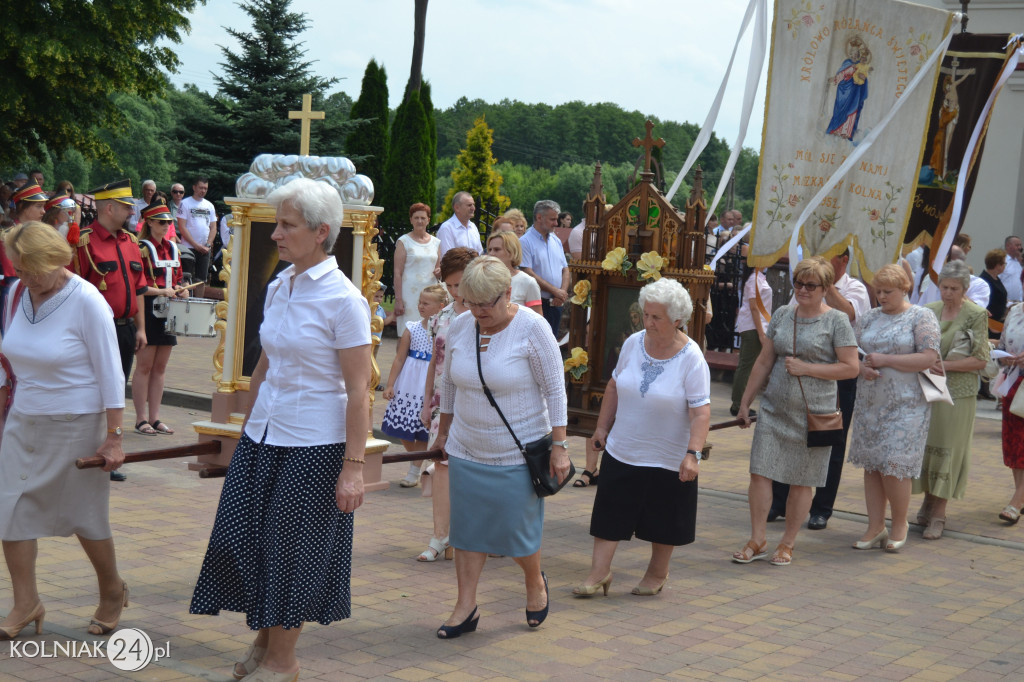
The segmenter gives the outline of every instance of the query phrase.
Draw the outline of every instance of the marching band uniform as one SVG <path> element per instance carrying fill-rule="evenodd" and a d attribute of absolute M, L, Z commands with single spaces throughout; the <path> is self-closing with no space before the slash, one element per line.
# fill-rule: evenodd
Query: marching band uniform
<path fill-rule="evenodd" d="M 136 345 L 136 330 L 144 327 L 140 297 L 148 289 L 140 249 L 134 235 L 118 226 L 113 233 L 97 220 L 81 230 L 72 263 L 73 271 L 87 281 L 96 286 L 113 311 L 123 370 L 126 378 L 130 376 Z M 129 179 L 103 186 L 92 192 L 96 201 L 111 200 L 134 207 Z"/>
<path fill-rule="evenodd" d="M 147 286 L 159 289 L 173 288 L 178 286 L 183 277 L 178 249 L 175 243 L 165 238 L 156 243 L 146 240 L 140 240 L 140 251 L 145 267 Z M 162 345 L 173 346 L 177 344 L 176 337 L 165 332 L 166 318 L 155 316 L 154 307 L 163 301 L 156 300 L 164 297 L 144 296 L 144 311 L 147 345 Z M 169 209 L 165 204 L 156 204 L 143 210 L 142 216 L 143 224 L 147 219 L 171 220 Z"/>

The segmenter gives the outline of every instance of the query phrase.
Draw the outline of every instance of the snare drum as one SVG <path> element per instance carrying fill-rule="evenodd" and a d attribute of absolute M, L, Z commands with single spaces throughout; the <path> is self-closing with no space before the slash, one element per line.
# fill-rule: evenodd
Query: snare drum
<path fill-rule="evenodd" d="M 173 298 L 167 300 L 167 308 L 165 329 L 167 333 L 176 336 L 213 337 L 217 335 L 214 327 L 216 319 L 215 307 L 218 301 L 210 299 L 194 298 Z"/>

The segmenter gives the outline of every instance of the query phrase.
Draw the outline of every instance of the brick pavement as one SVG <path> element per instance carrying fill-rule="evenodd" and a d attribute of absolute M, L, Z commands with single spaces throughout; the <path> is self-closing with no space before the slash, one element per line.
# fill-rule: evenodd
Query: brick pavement
<path fill-rule="evenodd" d="M 1024 679 L 1024 644 L 1019 631 L 1024 609 L 1012 564 L 1024 558 L 1024 526 L 1005 527 L 995 518 L 1013 489 L 999 452 L 999 423 L 982 414 L 977 421 L 967 500 L 950 504 L 950 537 L 927 543 L 913 530 L 907 547 L 899 555 L 854 551 L 848 547 L 865 529 L 859 470 L 848 469 L 827 531 L 802 531 L 791 567 L 779 568 L 761 562 L 739 567 L 727 559 L 747 539 L 746 470 L 750 433 L 734 429 L 713 434 L 714 457 L 702 466 L 697 542 L 676 552 L 666 590 L 651 599 L 628 594 L 643 572 L 649 552 L 642 542 L 622 544 L 614 565 L 615 577 L 609 598 L 575 599 L 569 590 L 588 573 L 591 540 L 587 532 L 593 489 L 567 489 L 548 502 L 543 552 L 551 587 L 551 617 L 537 631 L 525 627 L 522 576 L 510 559 L 489 559 L 479 590 L 480 630 L 452 642 L 437 641 L 433 632 L 449 613 L 456 595 L 453 562 L 414 562 L 429 536 L 430 504 L 417 489 L 393 488 L 370 495 L 357 517 L 353 562 L 353 618 L 330 626 L 309 625 L 300 640 L 301 679 L 337 680 L 610 679 L 852 679 L 979 680 Z M 119 673 L 105 658 L 10 658 L 8 643 L 0 643 L 0 680 L 229 680 L 230 665 L 252 639 L 241 615 L 193 616 L 186 613 L 215 512 L 221 480 L 200 480 L 178 460 L 130 465 L 128 482 L 112 488 L 111 511 L 121 569 L 133 592 L 121 626 L 142 628 L 158 644 L 170 642 L 171 656 L 135 673 Z M 95 606 L 94 577 L 74 539 L 40 540 L 39 579 L 47 614 L 43 635 L 20 641 L 91 641 L 83 629 Z M 172 355 L 168 387 L 209 393 L 213 343 L 189 338 Z M 179 429 L 175 437 L 128 435 L 125 446 L 135 450 L 194 441 L 187 424 L 208 416 L 185 408 L 165 407 L 162 418 Z M 713 421 L 727 419 L 727 385 L 714 385 Z M 6 571 L 0 578 L 0 611 L 12 602 Z M 579 468 L 583 463 L 582 439 L 572 438 L 570 452 Z M 404 476 L 405 464 L 385 466 L 385 475 L 394 482 Z M 386 341 L 380 355 L 386 375 L 395 342 Z M 781 523 L 769 524 L 772 542 L 781 534 Z"/>

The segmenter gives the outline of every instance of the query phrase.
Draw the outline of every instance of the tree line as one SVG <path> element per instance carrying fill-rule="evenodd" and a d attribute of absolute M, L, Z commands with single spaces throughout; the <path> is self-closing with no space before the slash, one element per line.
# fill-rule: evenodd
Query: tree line
<path fill-rule="evenodd" d="M 506 100 L 496 103 L 461 98 L 450 107 L 434 110 L 429 81 L 422 79 L 415 56 L 400 107 L 389 110 L 386 70 L 372 59 L 366 68 L 357 101 L 337 88 L 337 80 L 315 76 L 299 38 L 309 23 L 303 14 L 290 11 L 290 1 L 245 0 L 238 5 L 252 19 L 251 29 L 225 28 L 240 45 L 237 54 L 223 47 L 214 94 L 189 86 L 179 89 L 149 73 L 134 83 L 121 73 L 106 96 L 98 95 L 105 73 L 78 74 L 78 88 L 91 87 L 91 97 L 101 99 L 107 118 L 62 116 L 55 134 L 56 111 L 44 126 L 39 117 L 19 131 L 8 128 L 6 145 L 0 146 L 0 177 L 9 178 L 17 172 L 39 167 L 50 181 L 69 179 L 79 191 L 127 175 L 138 189 L 143 179 L 153 178 L 161 189 L 202 175 L 210 179 L 212 201 L 234 195 L 234 184 L 258 153 L 298 153 L 299 124 L 287 118 L 287 111 L 299 109 L 302 93 L 312 93 L 314 109 L 326 111 L 326 120 L 312 124 L 311 153 L 326 156 L 345 155 L 373 180 L 384 224 L 405 224 L 408 205 L 420 200 L 434 207 L 436 220 L 445 219 L 458 176 L 460 183 L 484 171 L 467 169 L 464 161 L 489 143 L 489 158 L 470 162 L 489 164 L 485 204 L 515 206 L 528 211 L 539 198 L 555 199 L 568 211 L 578 214 L 599 160 L 608 202 L 617 201 L 635 180 L 643 153 L 630 142 L 643 134 L 647 117 L 655 122 L 654 134 L 667 140 L 663 150 L 656 150 L 662 184 L 671 185 L 699 130 L 696 124 L 662 120 L 609 103 L 571 102 L 555 106 Z M 178 11 L 176 20 L 126 33 L 114 49 L 135 49 L 148 62 L 174 68 L 173 54 L 153 46 L 156 37 L 172 38 L 187 27 L 179 12 L 193 7 L 191 0 L 160 0 L 156 3 Z M 735 171 L 734 205 L 749 216 L 756 183 L 757 153 L 744 148 Z M 729 153 L 727 142 L 714 135 L 700 160 L 709 196 L 717 183 Z M 24 40 L 21 64 L 53 50 L 35 41 Z M 34 105 L 25 88 L 5 100 L 8 111 Z M 32 31 L 26 19 L 4 26 L 12 41 Z M 32 70 L 12 63 L 7 73 L 13 77 Z M 678 205 L 686 199 L 691 176 L 676 195 Z M 79 37 L 51 35 L 50 42 L 75 42 Z M 419 51 L 422 47 L 422 17 L 417 13 Z M 76 49 L 100 49 L 95 44 L 78 42 Z M 475 129 L 482 119 L 489 134 Z M 47 96 L 59 98 L 60 86 Z"/>

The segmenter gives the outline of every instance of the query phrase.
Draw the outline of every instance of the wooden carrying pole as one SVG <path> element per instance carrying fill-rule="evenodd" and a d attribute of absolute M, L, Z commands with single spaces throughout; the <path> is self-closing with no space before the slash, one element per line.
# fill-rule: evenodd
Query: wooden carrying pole
<path fill-rule="evenodd" d="M 164 449 L 130 453 L 126 453 L 124 464 L 201 455 L 219 454 L 221 449 L 221 441 L 209 441 L 197 444 Z M 438 449 L 424 451 L 410 452 L 383 456 L 383 464 L 406 462 L 427 459 L 447 459 L 443 451 Z M 104 458 L 99 456 L 76 459 L 75 466 L 79 469 L 102 467 L 105 463 Z"/>

